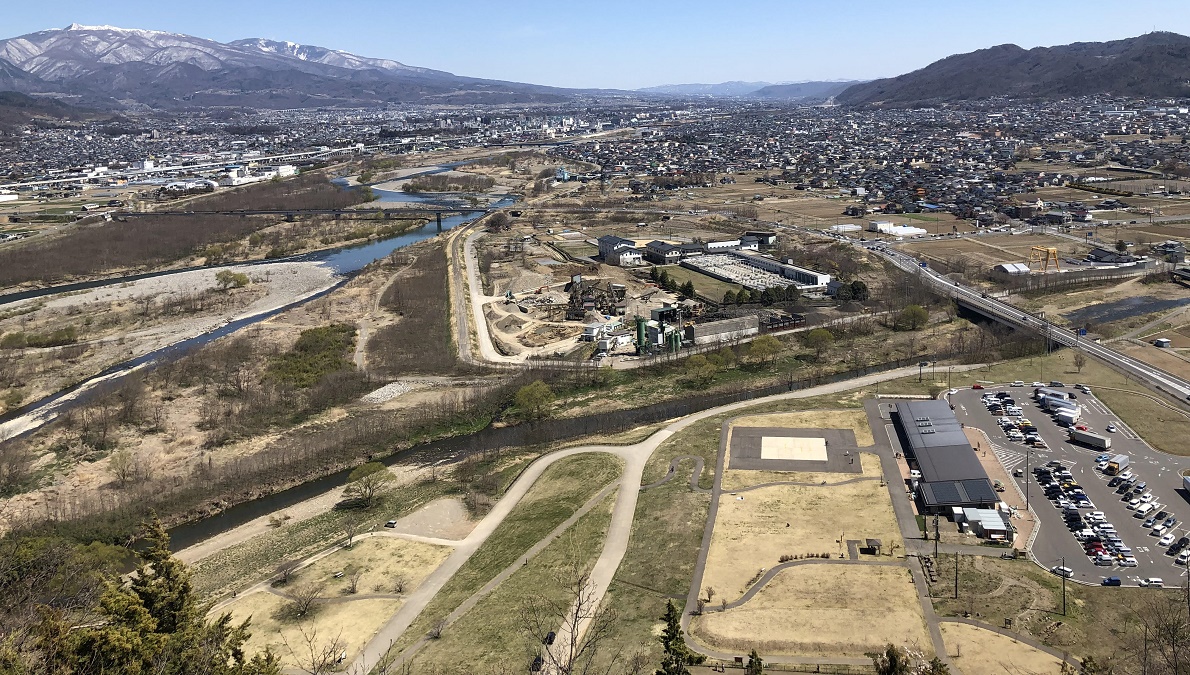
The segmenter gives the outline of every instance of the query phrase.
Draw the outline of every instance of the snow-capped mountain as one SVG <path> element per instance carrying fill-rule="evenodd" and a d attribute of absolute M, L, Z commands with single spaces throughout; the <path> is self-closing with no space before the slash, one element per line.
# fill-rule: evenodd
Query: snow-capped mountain
<path fill-rule="evenodd" d="M 51 91 L 79 95 L 92 104 L 113 100 L 131 100 L 157 107 L 184 105 L 240 105 L 260 107 L 290 107 L 320 105 L 365 105 L 395 102 L 493 103 L 559 100 L 572 92 L 553 88 L 456 76 L 446 72 L 410 66 L 392 60 L 370 58 L 320 47 L 257 38 L 224 43 L 188 35 L 159 31 L 73 24 L 66 28 L 41 31 L 0 41 L 0 66 L 10 64 L 27 77 L 0 77 L 0 83 L 21 91 Z"/>
<path fill-rule="evenodd" d="M 393 60 L 360 56 L 343 51 L 285 41 L 280 41 L 263 38 L 250 38 L 230 42 L 229 46 L 255 50 L 265 53 L 289 57 L 301 60 L 355 70 L 372 69 L 406 73 L 430 74 L 448 76 L 452 74 L 441 71 L 407 65 Z"/>

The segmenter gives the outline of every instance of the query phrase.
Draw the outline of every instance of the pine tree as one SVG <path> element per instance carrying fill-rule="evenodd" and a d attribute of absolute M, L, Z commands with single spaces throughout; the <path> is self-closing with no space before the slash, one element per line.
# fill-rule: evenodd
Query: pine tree
<path fill-rule="evenodd" d="M 688 665 L 696 665 L 705 661 L 705 657 L 691 652 L 685 643 L 680 623 L 681 617 L 680 613 L 671 599 L 667 604 L 666 612 L 663 618 L 666 624 L 659 639 L 663 646 L 664 654 L 660 669 L 656 670 L 656 675 L 689 675 Z"/>
<path fill-rule="evenodd" d="M 764 664 L 756 649 L 752 649 L 749 657 L 749 661 L 745 669 L 745 675 L 764 675 Z"/>
<path fill-rule="evenodd" d="M 38 632 L 46 673 L 120 673 L 124 675 L 188 675 L 195 672 L 210 675 L 280 675 L 277 657 L 270 652 L 247 658 L 243 648 L 249 637 L 249 621 L 233 626 L 230 614 L 225 614 L 209 624 L 204 618 L 209 607 L 198 602 L 192 587 L 189 570 L 169 553 L 167 534 L 161 522 L 155 518 L 147 526 L 147 547 L 138 554 L 142 563 L 126 586 L 110 580 L 97 608 L 102 620 L 86 628 L 71 630 L 71 620 L 64 614 L 47 610 Z"/>

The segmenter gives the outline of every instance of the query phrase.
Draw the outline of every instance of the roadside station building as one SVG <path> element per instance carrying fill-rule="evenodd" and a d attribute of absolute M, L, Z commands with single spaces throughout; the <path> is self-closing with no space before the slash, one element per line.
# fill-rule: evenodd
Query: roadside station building
<path fill-rule="evenodd" d="M 914 492 L 920 513 L 952 517 L 956 509 L 995 509 L 1000 501 L 987 475 L 947 402 L 939 400 L 898 401 L 891 415 L 899 440 L 911 468 L 920 472 L 920 479 L 915 479 Z"/>

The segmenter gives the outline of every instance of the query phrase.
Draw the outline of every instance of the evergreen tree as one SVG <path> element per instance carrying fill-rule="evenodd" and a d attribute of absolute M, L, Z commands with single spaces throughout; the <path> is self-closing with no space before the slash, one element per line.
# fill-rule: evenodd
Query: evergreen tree
<path fill-rule="evenodd" d="M 655 675 L 690 675 L 687 666 L 700 664 L 705 661 L 705 657 L 691 652 L 685 643 L 680 623 L 681 615 L 671 599 L 667 604 L 666 613 L 662 618 L 666 624 L 660 637 L 664 652 L 660 668 L 656 671 Z"/>
<path fill-rule="evenodd" d="M 695 288 L 691 280 L 687 280 L 681 287 L 680 291 L 683 296 L 687 298 L 693 299 L 695 296 Z"/>
<path fill-rule="evenodd" d="M 736 295 L 732 290 L 727 290 L 724 295 L 722 303 L 725 305 L 730 304 L 736 304 Z"/>
<path fill-rule="evenodd" d="M 870 298 L 870 290 L 864 281 L 857 279 L 851 283 L 851 292 L 855 301 L 864 302 Z"/>
<path fill-rule="evenodd" d="M 750 654 L 748 663 L 745 669 L 745 675 L 763 675 L 764 671 L 764 664 L 756 649 L 752 649 Z"/>
<path fill-rule="evenodd" d="M 229 613 L 208 624 L 204 617 L 209 607 L 197 601 L 186 566 L 172 557 L 168 547 L 168 537 L 160 521 L 155 518 L 148 525 L 146 549 L 138 553 L 142 563 L 127 585 L 109 582 L 98 607 L 101 620 L 85 628 L 71 630 L 72 621 L 64 614 L 48 610 L 39 631 L 39 643 L 44 655 L 44 671 L 56 673 L 120 673 L 124 675 L 280 675 L 278 659 L 270 652 L 247 658 L 243 648 L 250 635 L 248 620 L 237 626 L 232 625 Z"/>

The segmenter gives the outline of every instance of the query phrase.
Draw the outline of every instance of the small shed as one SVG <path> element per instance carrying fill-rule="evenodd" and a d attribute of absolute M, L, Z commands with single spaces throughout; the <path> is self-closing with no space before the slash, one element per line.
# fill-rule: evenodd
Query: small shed
<path fill-rule="evenodd" d="M 865 546 L 861 548 L 859 552 L 866 555 L 879 555 L 882 549 L 882 542 L 880 539 L 870 538 L 865 539 Z"/>
<path fill-rule="evenodd" d="M 1153 341 L 1154 346 L 1160 348 L 1170 348 L 1172 343 L 1171 339 L 1165 338 L 1158 338 Z"/>

